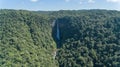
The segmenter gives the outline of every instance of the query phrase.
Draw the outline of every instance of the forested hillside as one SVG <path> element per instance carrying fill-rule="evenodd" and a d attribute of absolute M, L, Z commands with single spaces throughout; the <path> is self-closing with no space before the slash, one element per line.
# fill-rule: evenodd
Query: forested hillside
<path fill-rule="evenodd" d="M 69 10 L 63 11 L 65 10 L 57 11 L 36 11 L 16 10 L 0 10 L 0 67 L 120 67 L 120 13 L 119 11 L 107 10 L 82 10 L 74 11 L 76 10 L 70 11 Z"/>
<path fill-rule="evenodd" d="M 52 27 L 50 22 L 51 22 L 48 16 L 42 16 L 38 14 L 32 12 L 26 11 L 5 10 L 1 10 L 0 13 L 0 67 L 56 67 L 56 62 L 54 58 L 53 57 L 53 52 L 55 49 L 56 45 L 52 37 L 51 38 Z"/>
<path fill-rule="evenodd" d="M 93 67 L 119 67 L 120 65 L 120 18 L 117 17 L 113 18 L 107 18 L 101 19 L 102 17 L 98 19 L 94 20 L 88 19 L 91 17 L 83 17 L 85 18 L 77 17 L 66 17 L 58 19 L 59 24 L 60 22 L 61 36 L 61 44 L 59 44 L 63 46 L 59 50 L 57 58 L 60 64 L 60 67 Z"/>

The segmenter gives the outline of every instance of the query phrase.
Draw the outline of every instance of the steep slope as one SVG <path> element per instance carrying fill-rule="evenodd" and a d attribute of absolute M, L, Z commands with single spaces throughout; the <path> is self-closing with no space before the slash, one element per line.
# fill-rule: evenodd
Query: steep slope
<path fill-rule="evenodd" d="M 25 11 L 5 10 L 1 10 L 0 13 L 0 67 L 54 67 L 58 66 L 55 64 L 57 64 L 54 58 L 53 57 L 53 53 L 55 49 L 56 45 L 51 35 L 52 31 L 52 27 L 50 22 L 51 22 L 49 18 L 47 16 L 39 15 L 33 12 Z"/>
<path fill-rule="evenodd" d="M 105 14 L 101 12 L 100 11 L 99 15 L 95 14 L 99 12 L 97 12 L 91 13 L 93 12 L 89 12 L 88 14 L 80 16 L 67 16 L 57 19 L 57 23 L 59 23 L 60 31 L 60 36 L 61 38 L 59 46 L 60 45 L 61 45 L 60 49 L 59 49 L 57 57 L 59 64 L 60 67 L 119 67 L 120 65 L 120 13 L 116 14 L 115 15 L 113 11 L 113 15 L 109 14 L 111 12 L 109 12 L 106 14 Z M 92 15 L 89 14 L 93 13 L 92 14 Z"/>
<path fill-rule="evenodd" d="M 116 11 L 102 10 L 88 10 L 68 11 L 70 10 L 64 11 L 65 10 L 57 11 L 46 11 L 48 12 L 41 11 L 37 11 L 13 10 L 0 10 L 0 67 L 120 67 L 120 12 Z"/>

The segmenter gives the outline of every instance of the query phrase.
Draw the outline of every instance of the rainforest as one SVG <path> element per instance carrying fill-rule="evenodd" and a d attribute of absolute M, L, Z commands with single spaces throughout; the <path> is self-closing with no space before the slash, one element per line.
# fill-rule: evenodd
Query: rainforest
<path fill-rule="evenodd" d="M 112 10 L 96 10 L 98 9 L 92 10 L 69 10 L 49 11 L 35 11 L 21 10 L 5 9 L 1 9 L 0 12 L 0 67 L 120 67 L 120 11 Z"/>

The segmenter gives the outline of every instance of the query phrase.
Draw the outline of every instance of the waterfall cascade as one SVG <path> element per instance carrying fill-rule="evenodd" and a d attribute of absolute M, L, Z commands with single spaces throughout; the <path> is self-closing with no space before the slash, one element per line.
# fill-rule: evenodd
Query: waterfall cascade
<path fill-rule="evenodd" d="M 57 28 L 56 26 L 57 30 L 56 28 L 57 32 L 56 30 L 56 36 L 59 41 L 60 39 L 60 31 L 58 23 L 57 24 Z"/>

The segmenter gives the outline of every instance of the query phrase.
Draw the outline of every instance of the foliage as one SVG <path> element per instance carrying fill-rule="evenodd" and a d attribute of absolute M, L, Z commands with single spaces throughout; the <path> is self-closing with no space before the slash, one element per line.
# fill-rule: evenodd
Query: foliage
<path fill-rule="evenodd" d="M 119 11 L 107 10 L 77 10 L 69 11 L 71 10 L 50 11 L 36 11 L 16 10 L 11 10 L 3 9 L 5 10 L 0 10 L 0 67 L 120 67 L 120 13 Z M 60 40 L 57 40 L 56 37 L 57 24 L 58 24 L 60 31 Z M 55 59 L 53 58 L 56 51 L 57 51 L 57 55 Z M 52 27 L 54 19 L 56 21 L 54 27 L 53 25 Z"/>
<path fill-rule="evenodd" d="M 56 48 L 55 43 L 52 37 L 51 36 L 52 28 L 49 22 L 50 22 L 50 18 L 49 20 L 48 16 L 42 16 L 33 12 L 21 10 L 20 11 L 12 10 L 1 10 L 0 13 L 0 67 L 53 67 L 58 66 L 55 64 L 57 64 L 55 59 L 53 59 L 53 54 L 52 56 L 53 50 Z"/>
<path fill-rule="evenodd" d="M 120 38 L 119 34 L 120 32 L 120 15 L 118 18 L 118 14 L 113 15 L 107 14 L 102 15 L 102 11 L 100 15 L 96 15 L 97 12 L 96 12 L 91 15 L 87 14 L 88 15 L 78 16 L 67 16 L 60 18 L 57 19 L 57 21 L 59 24 L 59 25 L 61 32 L 61 41 L 60 39 L 61 44 L 60 44 L 61 46 L 58 52 L 57 58 L 59 63 L 59 66 L 62 67 L 119 67 L 120 65 L 120 42 L 119 44 Z M 106 15 L 110 15 L 109 17 Z M 89 13 L 91 13 L 90 11 Z"/>

